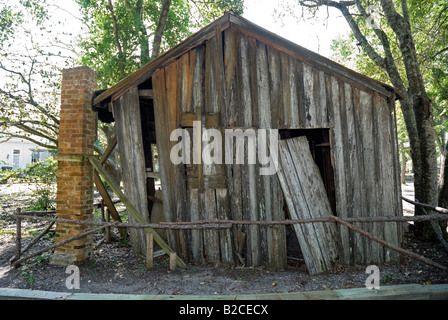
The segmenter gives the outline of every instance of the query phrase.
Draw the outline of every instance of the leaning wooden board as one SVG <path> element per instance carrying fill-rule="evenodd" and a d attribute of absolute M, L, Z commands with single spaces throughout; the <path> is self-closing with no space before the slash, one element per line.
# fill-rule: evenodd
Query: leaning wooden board
<path fill-rule="evenodd" d="M 308 141 L 306 136 L 294 138 L 279 141 L 279 157 L 277 173 L 283 191 L 290 215 L 291 219 L 299 219 L 322 218 L 332 215 L 332 211 L 318 167 L 314 163 L 310 150 Z M 335 224 L 331 223 L 308 223 L 310 224 L 293 225 L 309 274 L 316 274 L 330 269 L 334 263 L 338 256 L 338 236 Z"/>

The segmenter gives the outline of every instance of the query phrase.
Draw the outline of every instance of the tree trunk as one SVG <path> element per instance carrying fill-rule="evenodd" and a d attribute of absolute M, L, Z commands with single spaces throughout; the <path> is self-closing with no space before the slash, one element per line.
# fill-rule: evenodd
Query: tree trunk
<path fill-rule="evenodd" d="M 448 163 L 447 159 L 448 153 L 448 141 L 445 145 L 443 160 L 441 164 L 440 180 L 439 185 L 439 192 L 438 205 L 444 208 L 448 208 Z M 447 229 L 447 221 L 439 223 L 442 233 L 443 238 L 446 239 L 448 238 Z"/>
<path fill-rule="evenodd" d="M 415 120 L 415 130 L 409 130 L 408 123 L 406 123 L 410 142 L 412 163 L 413 163 L 415 199 L 420 202 L 436 206 L 438 203 L 438 186 L 437 157 L 435 141 L 435 131 L 433 127 L 433 120 L 430 100 L 425 95 L 421 96 L 413 96 L 409 99 L 409 95 L 401 103 L 402 109 L 409 108 L 406 104 L 410 102 L 412 107 Z M 429 222 L 419 222 L 415 224 L 415 234 L 419 239 L 426 240 L 434 239 L 435 235 Z M 419 207 L 415 207 L 415 215 L 424 215 L 423 210 Z"/>
<path fill-rule="evenodd" d="M 168 16 L 169 11 L 171 2 L 171 0 L 163 0 L 162 2 L 162 6 L 159 20 L 156 28 L 152 49 L 152 53 L 151 58 L 153 59 L 159 55 L 160 53 L 162 38 L 164 30 Z"/>
<path fill-rule="evenodd" d="M 401 183 L 402 185 L 406 185 L 406 156 L 404 152 L 402 152 L 401 155 Z M 402 150 L 404 147 L 403 142 L 401 145 Z"/>
<path fill-rule="evenodd" d="M 447 159 L 448 153 L 448 141 L 445 146 L 444 153 L 443 161 L 441 164 L 440 182 L 439 185 L 439 195 L 438 204 L 440 207 L 447 208 L 448 206 L 448 163 Z"/>
<path fill-rule="evenodd" d="M 431 102 L 427 95 L 420 67 L 409 18 L 409 14 L 406 0 L 401 0 L 401 4 L 402 14 L 398 13 L 392 0 L 381 0 L 381 5 L 387 21 L 397 37 L 399 46 L 406 72 L 408 87 L 405 98 L 401 102 L 403 113 L 410 142 L 411 153 L 414 169 L 414 181 L 415 197 L 418 201 L 432 205 L 438 204 L 438 177 L 437 166 L 436 135 L 433 126 L 433 112 Z M 415 223 L 415 233 L 418 238 L 423 239 L 433 239 L 435 235 L 431 226 L 428 222 Z M 415 215 L 422 215 L 425 213 L 418 206 L 415 210 Z"/>

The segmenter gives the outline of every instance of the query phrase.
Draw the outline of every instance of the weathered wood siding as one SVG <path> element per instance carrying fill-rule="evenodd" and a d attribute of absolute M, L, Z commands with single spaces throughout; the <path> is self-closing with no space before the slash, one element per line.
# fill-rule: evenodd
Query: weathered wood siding
<path fill-rule="evenodd" d="M 207 128 L 207 115 L 219 114 L 218 128 L 293 129 L 329 128 L 331 134 L 332 161 L 335 177 L 336 215 L 343 217 L 359 217 L 397 215 L 401 213 L 400 190 L 394 112 L 394 96 L 388 97 L 331 70 L 314 64 L 311 60 L 257 37 L 241 28 L 228 28 L 222 32 L 218 27 L 215 35 L 182 55 L 176 60 L 158 69 L 152 76 L 154 95 L 156 126 L 165 215 L 166 221 L 192 221 L 206 219 L 261 220 L 284 220 L 283 195 L 276 176 L 262 176 L 258 174 L 259 165 L 172 165 L 170 161 L 170 148 L 178 142 L 169 142 L 170 132 L 181 125 L 183 114 L 189 114 L 191 119 L 202 120 L 202 130 Z M 169 244 L 187 259 L 194 261 L 237 263 L 256 266 L 261 265 L 280 269 L 286 267 L 286 242 L 284 226 L 266 227 L 252 225 L 235 227 L 225 231 L 201 230 L 170 232 Z M 385 261 L 398 261 L 396 255 L 341 226 L 341 243 L 340 262 L 345 263 L 379 263 Z M 395 244 L 400 243 L 401 233 L 396 223 L 363 225 L 369 231 Z"/>
<path fill-rule="evenodd" d="M 149 223 L 149 216 L 146 179 L 145 157 L 143 150 L 142 132 L 140 114 L 140 106 L 139 102 L 138 89 L 134 88 L 127 92 L 119 99 L 114 102 L 113 106 L 116 123 L 115 127 L 118 147 L 119 148 L 124 191 L 140 213 L 146 223 Z M 140 229 L 130 228 L 131 242 L 134 252 L 141 254 L 146 253 L 146 233 L 144 229 Z M 128 216 L 130 223 L 138 223 L 130 213 Z"/>

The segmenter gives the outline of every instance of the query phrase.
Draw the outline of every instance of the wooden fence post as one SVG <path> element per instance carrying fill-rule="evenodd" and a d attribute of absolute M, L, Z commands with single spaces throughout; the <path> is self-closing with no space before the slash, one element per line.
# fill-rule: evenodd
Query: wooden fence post
<path fill-rule="evenodd" d="M 175 252 L 171 252 L 170 255 L 170 260 L 169 267 L 171 271 L 175 271 L 176 270 L 177 260 L 177 253 Z"/>
<path fill-rule="evenodd" d="M 146 237 L 147 241 L 147 248 L 146 261 L 147 269 L 149 270 L 153 269 L 153 253 L 154 249 L 153 240 L 154 237 L 152 233 L 147 233 Z"/>

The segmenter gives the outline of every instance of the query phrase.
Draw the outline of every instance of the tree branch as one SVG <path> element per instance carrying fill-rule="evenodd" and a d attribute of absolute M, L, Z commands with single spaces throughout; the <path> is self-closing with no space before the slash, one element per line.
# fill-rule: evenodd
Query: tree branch
<path fill-rule="evenodd" d="M 10 132 L 6 132 L 2 131 L 1 133 L 11 138 L 18 138 L 26 140 L 36 144 L 37 145 L 41 146 L 41 147 L 54 150 L 57 149 L 57 142 L 56 140 L 56 144 L 48 144 L 44 142 L 42 142 L 36 139 L 32 138 L 31 137 L 19 134 L 15 134 Z"/>
<path fill-rule="evenodd" d="M 392 53 L 390 44 L 389 40 L 387 36 L 381 28 L 372 27 L 373 31 L 380 41 L 384 49 L 385 57 L 383 60 L 385 65 L 383 67 L 377 64 L 378 66 L 383 68 L 387 72 L 392 83 L 394 87 L 395 87 L 402 92 L 405 92 L 406 90 L 404 83 L 401 77 L 397 67 Z M 363 18 L 367 20 L 370 17 L 359 0 L 355 0 L 356 5 L 361 14 Z"/>
<path fill-rule="evenodd" d="M 162 38 L 168 15 L 171 3 L 171 0 L 163 0 L 162 2 L 162 6 L 160 15 L 158 23 L 155 31 L 151 57 L 153 59 L 159 55 L 161 46 Z"/>
<path fill-rule="evenodd" d="M 392 0 L 381 0 L 382 7 L 388 23 L 397 36 L 403 57 L 410 92 L 414 95 L 422 95 L 425 91 L 423 80 L 419 66 L 411 29 L 410 24 L 396 10 Z M 407 4 L 402 2 L 405 8 L 402 10 L 407 11 Z"/>
<path fill-rule="evenodd" d="M 118 30 L 117 19 L 114 12 L 113 5 L 111 0 L 108 0 L 108 5 L 106 5 L 107 8 L 110 12 L 111 17 L 113 25 L 113 30 L 114 36 L 119 54 L 120 58 L 119 60 L 121 77 L 124 78 L 125 74 L 124 59 L 125 58 L 123 50 L 120 41 L 118 33 Z"/>

